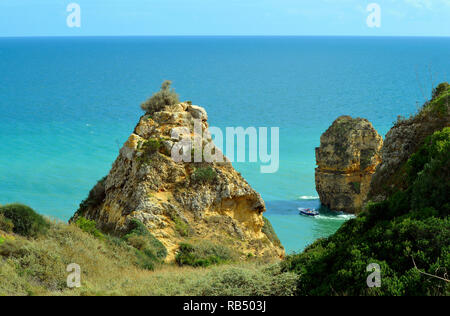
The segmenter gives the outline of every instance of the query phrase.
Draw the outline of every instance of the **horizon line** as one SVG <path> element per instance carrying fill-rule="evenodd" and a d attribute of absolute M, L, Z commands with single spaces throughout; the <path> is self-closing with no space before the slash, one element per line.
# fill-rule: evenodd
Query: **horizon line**
<path fill-rule="evenodd" d="M 206 37 L 272 37 L 336 37 L 336 38 L 340 37 L 375 38 L 387 38 L 385 37 L 396 38 L 402 37 L 405 38 L 450 38 L 450 35 L 39 35 L 31 36 L 25 35 L 23 36 L 0 36 L 0 39 L 5 38 L 84 38 L 84 37 L 88 38 L 103 37 L 101 38 L 134 37 Z"/>

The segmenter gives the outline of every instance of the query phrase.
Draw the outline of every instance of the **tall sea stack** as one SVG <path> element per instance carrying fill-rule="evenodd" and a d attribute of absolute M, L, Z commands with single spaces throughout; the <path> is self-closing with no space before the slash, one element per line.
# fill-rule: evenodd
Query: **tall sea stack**
<path fill-rule="evenodd" d="M 120 235 L 127 231 L 131 221 L 135 219 L 141 221 L 158 240 L 163 243 L 168 252 L 167 261 L 173 260 L 181 242 L 196 240 L 205 240 L 219 243 L 239 251 L 244 256 L 259 256 L 279 258 L 284 256 L 284 250 L 269 223 L 262 215 L 266 210 L 265 204 L 260 196 L 233 167 L 227 159 L 222 162 L 176 162 L 171 155 L 172 147 L 186 139 L 191 139 L 194 135 L 194 126 L 199 126 L 204 137 L 200 144 L 204 149 L 207 145 L 213 151 L 220 151 L 214 145 L 208 131 L 207 114 L 203 108 L 186 103 L 181 103 L 174 105 L 166 106 L 142 116 L 134 131 L 124 145 L 109 174 L 95 186 L 72 220 L 82 216 L 96 221 L 100 228 Z M 185 128 L 183 133 L 173 131 Z M 194 151 L 189 150 L 187 154 L 194 155 Z"/>
<path fill-rule="evenodd" d="M 322 134 L 320 140 L 320 147 L 316 148 L 316 159 L 317 167 L 315 173 L 315 177 L 316 189 L 318 193 L 322 204 L 333 210 L 351 213 L 358 213 L 362 208 L 366 200 L 370 185 L 372 176 L 376 169 L 377 165 L 381 162 L 380 153 L 383 143 L 382 138 L 367 119 L 359 118 L 354 119 L 349 116 L 341 116 L 335 120 L 325 133 Z"/>

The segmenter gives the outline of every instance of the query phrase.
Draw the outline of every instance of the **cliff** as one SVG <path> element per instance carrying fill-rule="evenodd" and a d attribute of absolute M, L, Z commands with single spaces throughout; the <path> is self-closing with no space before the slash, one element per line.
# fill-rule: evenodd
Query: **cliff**
<path fill-rule="evenodd" d="M 109 174 L 94 187 L 75 215 L 72 222 L 81 216 L 97 222 L 98 227 L 105 231 L 123 235 L 129 230 L 131 222 L 136 219 L 143 223 L 148 229 L 168 250 L 167 262 L 173 260 L 180 244 L 186 241 L 205 240 L 216 242 L 237 250 L 244 256 L 253 256 L 277 258 L 284 256 L 284 250 L 272 230 L 265 226 L 263 214 L 266 210 L 264 201 L 226 159 L 221 162 L 176 162 L 172 157 L 172 149 L 195 137 L 194 129 L 198 128 L 204 139 L 195 139 L 195 143 L 200 145 L 202 149 L 209 148 L 212 153 L 220 157 L 221 153 L 214 145 L 208 131 L 207 114 L 203 108 L 185 102 L 169 106 L 164 106 L 142 116 L 134 131 L 124 145 Z M 183 148 L 177 152 L 193 158 L 198 156 L 197 150 Z"/>
<path fill-rule="evenodd" d="M 414 116 L 407 119 L 399 117 L 399 119 L 386 135 L 384 144 L 381 150 L 381 163 L 378 167 L 373 177 L 368 196 L 369 199 L 375 201 L 381 201 L 385 199 L 392 193 L 400 189 L 402 190 L 407 187 L 406 176 L 406 163 L 409 157 L 423 145 L 426 138 L 435 132 L 440 130 L 445 127 L 450 126 L 449 104 L 450 96 L 450 85 L 447 83 L 442 83 L 433 91 L 432 98 L 429 102 L 425 103 L 421 110 Z"/>
<path fill-rule="evenodd" d="M 381 153 L 383 160 L 372 177 L 371 194 L 378 194 L 381 201 L 369 203 L 357 217 L 344 223 L 336 233 L 324 239 L 317 240 L 302 253 L 289 257 L 283 264 L 286 270 L 300 274 L 296 295 L 339 295 L 352 296 L 371 295 L 375 296 L 386 295 L 392 296 L 409 295 L 413 296 L 428 295 L 450 296 L 450 281 L 448 275 L 450 268 L 450 207 L 450 181 L 450 130 L 448 117 L 450 90 L 449 84 L 441 84 L 434 90 L 432 100 L 426 103 L 417 115 L 407 120 L 399 120 L 387 135 Z M 381 272 L 381 282 L 376 284 L 374 276 L 376 271 Z M 376 286 L 369 288 L 369 282 Z"/>
<path fill-rule="evenodd" d="M 366 199 L 370 186 L 372 176 L 377 166 L 380 162 L 380 152 L 383 142 L 381 138 L 368 120 L 360 118 L 353 119 L 349 116 L 340 116 L 333 123 L 320 138 L 320 147 L 316 148 L 316 159 L 317 167 L 315 173 L 315 177 L 316 189 L 319 195 L 321 203 L 333 210 L 355 213 L 360 211 Z"/>

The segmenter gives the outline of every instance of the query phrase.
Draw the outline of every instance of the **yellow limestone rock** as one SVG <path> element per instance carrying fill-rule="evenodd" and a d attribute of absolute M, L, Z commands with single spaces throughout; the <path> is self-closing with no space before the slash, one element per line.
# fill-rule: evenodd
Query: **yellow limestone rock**
<path fill-rule="evenodd" d="M 165 245 L 168 251 L 167 261 L 173 260 L 180 242 L 192 240 L 207 240 L 224 244 L 241 252 L 242 256 L 250 255 L 263 257 L 280 258 L 284 256 L 284 249 L 280 244 L 274 243 L 263 231 L 263 214 L 266 210 L 264 201 L 226 159 L 222 162 L 175 162 L 171 155 L 171 148 L 184 137 L 194 135 L 194 120 L 201 125 L 202 132 L 208 135 L 207 113 L 203 108 L 185 103 L 180 103 L 150 114 L 143 115 L 134 131 L 122 148 L 107 177 L 91 191 L 97 198 L 98 203 L 88 203 L 77 212 L 72 220 L 80 216 L 95 220 L 102 229 L 119 233 L 124 232 L 132 219 L 139 219 L 153 235 Z M 195 177 L 195 172 L 202 169 L 212 171 L 214 178 L 207 181 L 198 181 Z M 179 137 L 173 137 L 173 128 L 187 128 L 189 132 Z M 203 139 L 203 146 L 209 145 L 219 151 L 214 145 L 210 137 Z"/>
<path fill-rule="evenodd" d="M 349 116 L 342 116 L 337 118 L 324 134 L 322 134 L 320 141 L 320 147 L 316 148 L 316 160 L 317 166 L 315 174 L 316 189 L 318 193 L 322 204 L 333 210 L 342 211 L 350 213 L 356 213 L 360 211 L 365 203 L 370 186 L 372 176 L 378 164 L 381 162 L 380 153 L 383 143 L 382 137 L 376 131 L 367 119 L 359 118 L 354 119 Z"/>

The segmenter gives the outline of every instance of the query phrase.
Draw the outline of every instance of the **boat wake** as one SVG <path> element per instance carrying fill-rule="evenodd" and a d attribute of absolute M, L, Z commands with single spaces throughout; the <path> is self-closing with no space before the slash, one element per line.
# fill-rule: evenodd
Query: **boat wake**
<path fill-rule="evenodd" d="M 301 196 L 297 198 L 300 200 L 317 200 L 320 198 L 317 196 L 311 196 L 305 195 L 307 196 Z"/>
<path fill-rule="evenodd" d="M 324 220 L 329 220 L 346 221 L 355 218 L 356 216 L 352 214 L 347 214 L 341 213 L 343 214 L 331 215 L 324 215 L 320 214 L 314 218 Z"/>
<path fill-rule="evenodd" d="M 328 212 L 324 213 L 320 213 L 312 218 L 322 220 L 327 220 L 346 221 L 356 217 L 355 215 L 341 212 Z M 304 211 L 309 210 L 308 208 L 298 208 L 299 211 Z M 316 209 L 312 209 L 312 210 L 317 211 Z"/>

